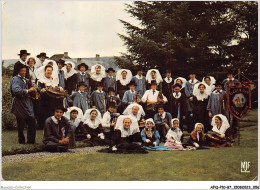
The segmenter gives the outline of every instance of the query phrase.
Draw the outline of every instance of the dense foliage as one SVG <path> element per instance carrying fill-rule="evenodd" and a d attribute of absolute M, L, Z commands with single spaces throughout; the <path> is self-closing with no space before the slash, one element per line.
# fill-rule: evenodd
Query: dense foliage
<path fill-rule="evenodd" d="M 121 20 L 127 32 L 127 35 L 119 34 L 127 47 L 128 52 L 123 54 L 124 58 L 120 57 L 116 58 L 118 65 L 123 68 L 134 68 L 133 63 L 136 65 L 141 65 L 145 68 L 157 68 L 163 72 L 167 68 L 172 69 L 174 75 L 178 75 L 187 76 L 188 71 L 192 69 L 202 76 L 211 72 L 224 71 L 231 69 L 235 71 L 239 68 L 248 76 L 252 79 L 257 79 L 258 23 L 258 7 L 257 2 L 253 1 L 249 2 L 192 2 L 172 1 L 160 2 L 156 1 L 150 2 L 136 1 L 126 5 L 126 11 L 133 17 L 139 21 L 139 25 L 135 26 L 128 22 Z"/>

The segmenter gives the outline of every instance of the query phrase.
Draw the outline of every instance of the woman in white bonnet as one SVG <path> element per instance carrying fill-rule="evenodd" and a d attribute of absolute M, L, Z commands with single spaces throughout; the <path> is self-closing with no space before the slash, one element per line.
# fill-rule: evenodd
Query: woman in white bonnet
<path fill-rule="evenodd" d="M 158 69 L 152 69 L 148 70 L 148 71 L 146 75 L 146 89 L 150 89 L 150 88 L 152 81 L 156 81 L 157 85 L 157 89 L 158 91 L 162 91 L 162 84 L 163 80 L 160 73 Z"/>
<path fill-rule="evenodd" d="M 145 126 L 143 130 L 141 132 L 142 142 L 143 140 L 142 145 L 145 146 L 159 146 L 159 142 L 160 138 L 159 132 L 156 129 L 155 123 L 154 122 L 152 118 L 150 118 L 145 121 Z"/>
<path fill-rule="evenodd" d="M 110 144 L 110 142 L 107 138 L 106 140 L 103 129 L 101 122 L 102 122 L 101 114 L 97 109 L 93 108 L 94 109 L 88 109 L 85 113 L 81 120 L 83 123 L 80 124 L 83 125 L 83 129 L 82 130 L 83 134 L 87 137 L 85 141 L 83 142 L 88 142 L 94 146 L 98 146 L 103 145 Z"/>
<path fill-rule="evenodd" d="M 186 143 L 186 146 L 191 146 L 196 148 L 197 149 L 208 149 L 210 148 L 206 146 L 206 136 L 204 132 L 204 127 L 202 123 L 196 123 L 194 129 L 190 134 L 190 136 Z"/>
<path fill-rule="evenodd" d="M 129 84 L 132 79 L 132 72 L 130 70 L 126 69 L 122 69 L 118 71 L 117 72 L 116 76 L 117 86 L 117 92 L 119 95 L 119 97 L 122 101 L 125 91 L 129 90 L 128 84 Z"/>
<path fill-rule="evenodd" d="M 111 143 L 113 152 L 114 151 L 116 151 L 120 149 L 120 151 L 126 151 L 126 152 L 130 150 L 137 150 L 141 148 L 141 146 L 133 142 L 142 142 L 140 132 L 138 125 L 138 123 L 136 119 L 130 116 L 126 116 L 122 115 L 118 118 L 116 125 L 114 133 L 112 137 L 112 143 Z"/>
<path fill-rule="evenodd" d="M 192 102 L 194 106 L 193 111 L 194 124 L 195 123 L 199 122 L 204 124 L 204 131 L 207 132 L 210 130 L 209 121 L 209 117 L 207 108 L 209 97 L 207 93 L 206 92 L 206 84 L 204 83 L 199 83 L 194 85 L 194 93 Z M 192 130 L 194 129 L 190 129 L 190 131 Z"/>
<path fill-rule="evenodd" d="M 219 115 L 215 115 L 212 119 L 212 124 L 211 122 L 212 127 L 212 131 L 209 132 L 206 136 L 210 146 L 217 147 L 229 147 L 233 145 L 234 141 L 234 140 L 230 138 L 231 134 L 231 130 L 230 125 L 226 117 L 227 116 L 225 116 L 221 114 L 217 114 Z"/>
<path fill-rule="evenodd" d="M 181 138 L 182 140 L 182 134 L 183 134 L 179 127 L 179 119 L 175 118 L 173 120 L 172 118 L 171 124 L 172 122 L 172 127 L 168 132 L 166 136 L 167 139 L 165 144 L 163 145 L 165 146 L 172 149 L 183 150 L 185 150 L 183 146 L 182 145 Z"/>
<path fill-rule="evenodd" d="M 100 64 L 96 64 L 91 67 L 90 76 L 90 82 L 91 92 L 95 91 L 96 89 L 97 91 L 97 84 L 102 83 L 104 86 L 104 82 L 106 75 L 105 68 L 101 65 Z"/>

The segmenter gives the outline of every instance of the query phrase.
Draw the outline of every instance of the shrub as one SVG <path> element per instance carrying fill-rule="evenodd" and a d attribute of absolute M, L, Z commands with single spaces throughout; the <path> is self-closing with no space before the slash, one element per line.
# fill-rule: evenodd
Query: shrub
<path fill-rule="evenodd" d="M 16 123 L 16 119 L 14 115 L 11 111 L 12 96 L 11 93 L 10 88 L 10 84 L 11 76 L 9 76 L 3 75 L 2 80 L 2 130 L 11 130 L 15 129 L 17 124 Z"/>

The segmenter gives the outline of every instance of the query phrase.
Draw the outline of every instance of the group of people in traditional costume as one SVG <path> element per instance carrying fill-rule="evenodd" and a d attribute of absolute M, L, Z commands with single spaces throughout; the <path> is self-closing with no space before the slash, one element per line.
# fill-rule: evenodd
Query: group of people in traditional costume
<path fill-rule="evenodd" d="M 100 64 L 94 64 L 88 72 L 89 65 L 82 63 L 75 67 L 74 63 L 70 61 L 60 60 L 56 62 L 49 59 L 44 52 L 40 53 L 37 58 L 29 57 L 30 53 L 25 50 L 20 50 L 20 60 L 14 64 L 13 76 L 10 87 L 13 98 L 12 105 L 12 111 L 17 118 L 18 142 L 23 145 L 25 141 L 23 130 L 27 126 L 27 143 L 31 144 L 35 143 L 36 128 L 44 129 L 43 142 L 47 151 L 66 151 L 71 148 L 75 147 L 75 141 L 89 142 L 92 146 L 107 145 L 113 151 L 156 147 L 168 149 L 184 150 L 205 149 L 211 146 L 217 147 L 232 146 L 231 131 L 229 113 L 227 109 L 226 92 L 227 86 L 238 82 L 230 72 L 225 80 L 221 83 L 211 76 L 204 77 L 201 83 L 194 72 L 189 72 L 189 81 L 182 77 L 173 78 L 170 70 L 166 71 L 164 79 L 158 69 L 150 69 L 144 77 L 144 68 L 139 68 L 135 77 L 129 69 L 121 69 L 116 72 L 113 68 L 105 68 Z M 185 128 L 190 135 L 184 143 L 183 132 Z"/>

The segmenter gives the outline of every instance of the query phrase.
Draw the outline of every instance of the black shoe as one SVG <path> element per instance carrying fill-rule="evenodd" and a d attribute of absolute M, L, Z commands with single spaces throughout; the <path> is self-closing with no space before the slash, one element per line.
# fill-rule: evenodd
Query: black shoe
<path fill-rule="evenodd" d="M 27 141 L 27 144 L 35 144 L 35 142 L 31 142 Z"/>
<path fill-rule="evenodd" d="M 25 141 L 19 141 L 19 144 L 25 144 Z"/>

